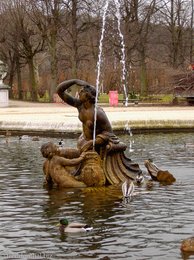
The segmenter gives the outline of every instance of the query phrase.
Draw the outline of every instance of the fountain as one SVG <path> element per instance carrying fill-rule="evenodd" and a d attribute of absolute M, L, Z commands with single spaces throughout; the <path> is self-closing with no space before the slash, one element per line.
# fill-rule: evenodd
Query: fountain
<path fill-rule="evenodd" d="M 95 105 L 94 119 L 94 123 L 93 140 L 93 150 L 95 149 L 95 145 L 96 127 L 97 112 L 98 96 L 99 89 L 100 77 L 101 70 L 102 56 L 102 47 L 104 36 L 106 20 L 106 15 L 109 2 L 110 1 L 107 1 L 104 8 L 103 18 L 102 21 L 103 21 L 102 26 L 102 31 L 100 41 L 99 48 L 99 52 L 97 66 L 97 70 L 96 87 Z"/>
<path fill-rule="evenodd" d="M 87 82 L 76 79 L 63 82 L 57 87 L 57 92 L 61 99 L 66 103 L 77 108 L 79 114 L 79 118 L 82 123 L 83 128 L 83 132 L 78 141 L 78 145 L 77 145 L 79 156 L 83 156 L 83 152 L 87 152 L 83 160 L 83 157 L 78 166 L 74 168 L 74 172 L 68 172 L 67 167 L 70 164 L 66 163 L 69 158 L 73 159 L 71 152 L 67 147 L 64 151 L 60 151 L 56 147 L 56 151 L 52 151 L 52 156 L 51 158 L 48 151 L 49 148 L 42 147 L 41 151 L 46 160 L 44 164 L 44 172 L 47 180 L 58 185 L 63 187 L 92 186 L 103 186 L 109 184 L 118 184 L 125 181 L 128 178 L 132 180 L 136 178 L 137 175 L 141 173 L 140 167 L 125 155 L 126 145 L 120 141 L 118 137 L 113 133 L 112 128 L 108 119 L 102 108 L 98 107 L 98 96 L 102 58 L 102 48 L 105 30 L 107 10 L 109 5 L 109 0 L 105 3 L 102 22 L 102 31 L 99 46 L 99 52 L 97 66 L 96 89 Z M 126 68 L 125 67 L 125 50 L 124 39 L 121 31 L 120 16 L 120 5 L 119 1 L 115 0 L 116 11 L 116 15 L 118 23 L 118 30 L 121 41 L 122 49 L 122 82 L 125 95 L 126 107 L 128 103 L 128 99 L 125 83 Z M 75 98 L 69 95 L 66 90 L 74 84 L 83 87 L 79 93 L 79 98 Z M 66 177 L 59 181 L 55 168 L 61 168 L 60 169 L 61 174 L 65 175 Z M 74 178 L 74 183 L 72 182 L 72 178 Z M 54 162 L 55 167 L 53 165 L 53 160 Z"/>
<path fill-rule="evenodd" d="M 37 151 L 40 145 L 44 145 L 45 139 L 41 139 L 36 142 L 20 140 L 12 136 L 9 144 L 5 142 L 4 138 L 0 138 L 1 156 L 0 202 L 1 210 L 0 218 L 2 224 L 0 228 L 1 234 L 1 259 L 14 259 L 19 258 L 32 259 L 78 259 L 91 258 L 106 259 L 110 258 L 114 260 L 131 258 L 138 259 L 180 259 L 179 241 L 186 238 L 190 234 L 193 227 L 193 203 L 192 194 L 194 185 L 193 180 L 193 148 L 186 145 L 193 142 L 193 134 L 144 135 L 134 136 L 136 145 L 132 154 L 140 160 L 154 156 L 164 163 L 180 179 L 176 184 L 166 187 L 156 183 L 141 196 L 131 202 L 128 208 L 122 206 L 116 185 L 98 188 L 93 192 L 89 189 L 42 189 L 40 173 L 42 159 Z M 82 134 L 77 143 L 78 148 L 72 148 L 76 144 L 73 138 L 66 141 L 71 148 L 57 148 L 58 157 L 53 159 L 69 159 L 70 165 L 65 166 L 67 171 L 72 172 L 73 178 L 86 180 L 87 175 L 93 174 L 94 161 L 104 175 L 104 166 L 109 162 L 114 168 L 114 156 L 121 158 L 126 150 L 109 150 L 110 146 L 118 147 L 122 144 L 112 132 L 110 126 L 107 122 L 106 128 L 108 133 L 99 134 L 99 129 L 105 125 L 96 125 L 95 143 L 91 135 L 93 123 L 89 120 L 82 125 L 89 129 L 85 134 L 90 136 L 89 140 Z M 56 224 L 59 218 L 64 215 L 73 220 L 79 220 L 92 223 L 94 230 L 91 234 L 86 233 L 79 236 L 65 235 L 61 236 L 57 233 Z M 87 109 L 82 107 L 80 101 L 72 99 L 62 92 L 61 93 L 69 102 L 77 108 Z M 98 120 L 98 113 L 103 111 L 96 106 L 96 115 Z M 128 136 L 123 136 L 124 143 L 128 145 Z M 84 112 L 80 115 L 80 120 L 85 121 Z M 87 94 L 82 92 L 80 96 L 84 99 Z M 84 82 L 78 81 L 87 89 Z M 141 193 L 143 187 L 137 187 Z M 74 159 L 80 161 L 76 165 Z M 49 165 L 49 160 L 45 163 Z M 86 173 L 86 177 L 81 175 Z"/>
<path fill-rule="evenodd" d="M 122 49 L 121 47 L 122 55 L 121 63 L 122 65 L 122 84 L 125 96 L 125 106 L 128 106 L 128 96 L 126 86 L 126 72 L 125 55 L 125 46 L 124 39 L 123 35 L 121 31 L 121 23 L 120 6 L 120 2 L 118 0 L 114 0 L 116 8 L 116 15 L 118 23 L 118 30 L 121 41 L 121 43 Z"/>
<path fill-rule="evenodd" d="M 113 260 L 130 258 L 133 253 L 135 259 L 182 259 L 180 249 L 181 241 L 191 236 L 193 225 L 193 210 L 194 204 L 192 195 L 194 186 L 193 173 L 193 162 L 194 150 L 190 144 L 194 142 L 193 133 L 185 133 L 145 134 L 141 133 L 133 136 L 134 141 L 133 152 L 126 151 L 126 155 L 140 162 L 147 158 L 153 158 L 156 163 L 174 173 L 178 181 L 172 185 L 165 186 L 155 181 L 148 189 L 146 185 L 135 186 L 135 190 L 138 194 L 133 196 L 129 205 L 123 204 L 121 189 L 120 185 L 110 185 L 106 187 L 86 188 L 50 189 L 42 186 L 42 166 L 44 159 L 39 152 L 39 148 L 50 141 L 57 144 L 60 138 L 48 137 L 40 137 L 38 141 L 33 141 L 31 137 L 27 139 L 18 139 L 18 136 L 11 136 L 8 144 L 3 136 L 0 136 L 0 146 L 1 152 L 0 156 L 1 166 L 0 190 L 1 224 L 0 230 L 1 234 L 1 259 L 17 259 L 21 258 L 28 259 L 68 259 L 107 258 L 107 256 Z M 71 222 L 80 222 L 89 224 L 93 227 L 93 231 L 79 235 L 66 234 L 62 237 L 56 225 L 60 219 L 65 217 Z M 77 144 L 77 140 L 73 138 L 64 139 L 64 144 L 73 149 Z M 129 147 L 129 135 L 119 135 L 120 139 Z M 140 164 L 143 171 L 144 166 Z"/>
<path fill-rule="evenodd" d="M 87 82 L 77 79 L 68 80 L 61 83 L 57 86 L 57 93 L 64 102 L 78 109 L 78 117 L 82 124 L 82 133 L 78 140 L 77 145 L 76 152 L 72 153 L 72 150 L 68 148 L 61 150 L 58 148 L 51 145 L 41 148 L 42 154 L 46 159 L 44 167 L 45 178 L 48 184 L 52 183 L 60 187 L 84 187 L 103 186 L 113 184 L 119 184 L 125 182 L 127 179 L 134 180 L 143 173 L 139 166 L 139 165 L 126 156 L 125 152 L 127 147 L 113 132 L 112 127 L 103 109 L 98 106 L 98 94 L 101 65 L 102 51 L 102 45 L 104 36 L 107 10 L 110 1 L 107 1 L 104 9 L 102 31 L 99 47 L 99 54 L 97 66 L 97 73 L 96 88 L 91 85 Z M 120 6 L 119 1 L 115 0 L 116 10 L 117 10 L 116 15 L 118 22 L 118 29 L 122 44 L 122 48 L 123 86 L 126 97 L 126 106 L 128 101 L 127 97 L 127 93 L 125 85 L 125 76 L 126 72 L 125 63 L 125 49 L 123 36 L 120 27 Z M 69 94 L 68 90 L 72 85 L 76 85 L 81 88 L 78 97 L 74 97 Z M 152 162 L 149 162 L 149 169 L 153 168 Z M 73 170 L 69 171 L 69 166 L 73 167 Z"/>
<path fill-rule="evenodd" d="M 76 147 L 72 153 L 72 149 L 66 148 L 62 150 L 56 147 L 52 149 L 49 147 L 42 147 L 42 153 L 46 160 L 44 164 L 44 171 L 46 179 L 62 187 L 84 187 L 83 183 L 87 186 L 102 186 L 112 184 L 118 184 L 125 181 L 127 178 L 134 180 L 141 171 L 140 167 L 125 155 L 125 151 L 127 147 L 113 132 L 112 127 L 103 109 L 96 105 L 96 89 L 87 82 L 76 79 L 72 79 L 60 83 L 57 88 L 57 93 L 64 102 L 78 109 L 78 116 L 82 124 L 83 131 L 77 142 L 77 149 Z M 80 86 L 79 98 L 70 95 L 67 90 L 74 84 Z M 73 172 L 69 172 L 66 168 L 70 166 L 74 167 L 78 165 Z M 58 181 L 60 173 L 67 177 L 62 179 L 64 180 Z M 71 180 L 71 185 L 66 183 L 67 178 Z M 67 162 L 70 158 L 73 162 Z M 53 166 L 53 161 L 55 161 L 55 166 Z M 70 174 L 67 176 L 67 171 Z M 96 116 L 96 121 L 94 120 Z"/>
<path fill-rule="evenodd" d="M 82 124 L 82 133 L 78 139 L 77 143 L 77 147 L 73 149 L 56 147 L 55 145 L 43 145 L 41 149 L 42 155 L 47 159 L 44 163 L 44 170 L 46 182 L 54 184 L 60 187 L 90 187 L 103 186 L 123 183 L 126 179 L 135 180 L 143 174 L 138 164 L 134 162 L 125 155 L 127 145 L 120 141 L 118 137 L 113 132 L 112 127 L 103 109 L 96 105 L 96 89 L 87 82 L 77 79 L 72 79 L 60 83 L 57 88 L 57 93 L 64 102 L 78 109 L 78 116 Z M 147 160 L 145 165 L 149 173 L 153 180 L 168 184 L 174 183 L 175 179 L 172 174 L 167 171 L 163 171 L 156 166 L 151 160 Z M 75 84 L 81 87 L 78 98 L 72 96 L 68 93 L 68 89 Z M 95 117 L 96 113 L 96 122 L 94 121 Z"/>

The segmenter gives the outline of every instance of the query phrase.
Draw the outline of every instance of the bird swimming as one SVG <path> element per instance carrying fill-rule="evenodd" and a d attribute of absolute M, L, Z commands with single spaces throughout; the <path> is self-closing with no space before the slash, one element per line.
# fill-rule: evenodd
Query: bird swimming
<path fill-rule="evenodd" d="M 59 224 L 59 229 L 61 233 L 65 232 L 74 233 L 85 232 L 90 231 L 94 228 L 89 225 L 81 223 L 76 222 L 70 223 L 69 222 L 66 218 L 62 218 L 64 219 L 60 219 L 59 223 L 58 226 Z"/>
<path fill-rule="evenodd" d="M 58 143 L 59 145 L 59 146 L 63 147 L 64 143 L 62 138 Z"/>

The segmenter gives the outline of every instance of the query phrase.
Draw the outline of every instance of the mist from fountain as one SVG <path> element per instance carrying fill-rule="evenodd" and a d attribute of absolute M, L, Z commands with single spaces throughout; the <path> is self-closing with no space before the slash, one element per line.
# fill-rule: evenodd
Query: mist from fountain
<path fill-rule="evenodd" d="M 100 75 L 101 71 L 102 55 L 102 51 L 104 35 L 105 30 L 106 20 L 107 11 L 109 3 L 109 0 L 107 0 L 105 5 L 104 10 L 102 22 L 102 29 L 100 41 L 99 48 L 98 60 L 97 65 L 97 70 L 96 87 L 96 93 L 95 104 L 94 119 L 94 123 L 93 140 L 93 150 L 95 150 L 95 146 L 96 128 L 97 111 L 98 97 L 99 89 Z"/>
<path fill-rule="evenodd" d="M 124 39 L 123 35 L 121 31 L 121 21 L 120 6 L 120 2 L 118 0 L 114 0 L 116 8 L 116 13 L 118 29 L 119 34 L 121 41 L 121 50 L 122 52 L 121 61 L 120 61 L 122 65 L 122 84 L 125 96 L 125 106 L 128 106 L 128 98 L 126 86 L 126 71 L 125 52 L 125 46 Z"/>
<path fill-rule="evenodd" d="M 97 111 L 98 99 L 99 90 L 100 78 L 101 69 L 102 59 L 102 52 L 103 42 L 105 30 L 106 20 L 107 12 L 110 0 L 107 0 L 105 4 L 104 9 L 102 23 L 102 29 L 99 46 L 99 50 L 97 66 L 97 70 L 96 87 L 95 109 L 94 114 L 94 122 L 93 141 L 93 150 L 95 150 L 95 146 L 96 128 Z M 121 59 L 122 69 L 122 78 L 121 80 L 125 96 L 125 106 L 128 106 L 128 98 L 126 86 L 126 73 L 125 54 L 125 46 L 124 39 L 123 35 L 121 31 L 121 22 L 120 7 L 120 3 L 118 0 L 114 0 L 114 1 L 116 8 L 117 25 L 119 34 L 121 40 L 121 44 L 122 48 L 121 47 L 122 55 Z"/>

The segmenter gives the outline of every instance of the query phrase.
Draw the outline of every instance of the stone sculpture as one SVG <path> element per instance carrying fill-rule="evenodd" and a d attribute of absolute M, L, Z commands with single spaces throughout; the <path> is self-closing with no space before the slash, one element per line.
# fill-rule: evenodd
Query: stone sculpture
<path fill-rule="evenodd" d="M 78 139 L 77 146 L 77 150 L 80 155 L 84 152 L 86 156 L 80 160 L 76 171 L 76 176 L 71 173 L 71 177 L 75 180 L 75 185 L 72 184 L 72 187 L 75 187 L 78 181 L 89 187 L 96 186 L 102 186 L 112 184 L 118 184 L 125 181 L 127 178 L 134 180 L 141 172 L 139 165 L 135 163 L 125 155 L 126 145 L 120 141 L 118 137 L 113 132 L 112 127 L 103 109 L 99 106 L 95 106 L 96 92 L 95 88 L 88 83 L 84 81 L 76 79 L 61 82 L 57 87 L 57 92 L 60 98 L 66 103 L 78 109 L 78 117 L 82 124 L 82 128 L 83 130 L 81 135 Z M 73 97 L 68 93 L 68 89 L 75 84 L 81 87 L 78 97 Z M 95 141 L 93 140 L 95 112 L 96 116 Z M 51 179 L 54 174 L 51 168 L 48 167 L 51 172 L 49 175 Z M 44 165 L 49 165 L 48 157 Z M 58 186 L 64 186 L 63 184 Z"/>
<path fill-rule="evenodd" d="M 165 170 L 159 169 L 156 165 L 152 160 L 148 159 L 149 160 L 145 160 L 144 164 L 148 171 L 152 179 L 152 180 L 165 184 L 171 184 L 177 180 L 175 178 L 169 171 Z"/>

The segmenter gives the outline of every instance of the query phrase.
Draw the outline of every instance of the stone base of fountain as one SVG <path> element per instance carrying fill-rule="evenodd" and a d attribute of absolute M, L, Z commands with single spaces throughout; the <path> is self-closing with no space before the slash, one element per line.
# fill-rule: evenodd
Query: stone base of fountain
<path fill-rule="evenodd" d="M 135 180 L 137 176 L 141 171 L 138 164 L 135 163 L 125 155 L 125 151 L 127 147 L 124 143 L 120 142 L 117 136 L 112 133 L 105 133 L 97 136 L 98 140 L 101 139 L 101 145 L 95 147 L 96 151 L 92 150 L 88 143 L 90 144 L 90 142 L 83 144 L 81 151 L 87 147 L 87 151 L 84 151 L 84 157 L 82 152 L 79 157 L 73 158 L 70 152 L 73 149 L 63 149 L 65 150 L 56 149 L 57 146 L 51 143 L 50 144 L 50 148 L 55 149 L 55 151 L 50 149 L 49 156 L 44 163 L 44 172 L 46 177 L 51 183 L 55 184 L 59 187 L 79 187 L 79 185 L 80 184 L 84 184 L 88 187 L 98 187 L 113 184 L 111 185 L 118 184 L 123 182 L 128 178 L 132 180 Z M 77 160 L 75 164 L 71 163 L 71 168 L 68 161 L 73 160 Z M 74 171 L 70 170 L 74 166 Z M 69 183 L 72 183 L 72 186 L 69 186 Z M 52 157 L 50 156 L 52 151 Z M 80 163 L 77 163 L 78 159 Z M 103 140 L 105 142 L 102 144 Z M 84 186 L 82 185 L 80 187 Z"/>

